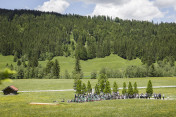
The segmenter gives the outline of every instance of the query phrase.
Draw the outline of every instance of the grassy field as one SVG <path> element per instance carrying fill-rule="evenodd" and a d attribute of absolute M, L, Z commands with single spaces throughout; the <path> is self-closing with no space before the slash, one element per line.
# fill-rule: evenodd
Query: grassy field
<path fill-rule="evenodd" d="M 1 85 L 0 84 L 0 89 L 2 89 L 7 86 L 12 85 L 13 85 L 20 89 L 21 90 L 45 90 L 68 89 L 72 89 L 73 87 L 73 79 L 19 79 L 21 80 L 16 79 L 12 81 L 14 82 L 6 82 Z M 119 87 L 122 87 L 124 81 L 125 82 L 126 82 L 128 86 L 128 83 L 130 80 L 133 85 L 136 81 L 138 86 L 139 87 L 147 86 L 147 83 L 150 79 L 152 82 L 153 86 L 169 86 L 176 85 L 176 77 L 153 77 L 148 78 L 115 78 L 109 79 L 112 88 L 112 86 L 114 81 L 116 81 Z M 94 85 L 99 81 L 96 79 L 82 79 L 82 82 L 87 84 L 88 80 L 91 82 L 92 87 L 96 86 Z"/>
<path fill-rule="evenodd" d="M 97 72 L 102 68 L 117 69 L 121 69 L 125 68 L 130 65 L 140 65 L 142 64 L 140 60 L 141 59 L 130 60 L 132 61 L 126 60 L 116 55 L 110 55 L 110 56 L 103 58 L 96 58 L 91 60 L 83 61 L 80 62 L 81 64 L 82 71 L 84 72 L 84 76 L 86 77 L 90 76 L 91 72 L 95 71 Z M 68 70 L 69 73 L 73 73 L 72 72 L 74 68 L 75 63 L 75 59 L 70 57 L 54 57 L 53 60 L 57 59 L 59 61 L 61 70 L 61 74 L 62 76 L 65 72 L 65 70 Z M 10 64 L 16 65 L 15 61 L 14 63 L 13 60 L 13 56 L 4 56 L 0 55 L 0 69 L 6 68 L 5 67 L 8 62 L 10 66 Z M 39 65 L 40 63 L 44 68 L 46 65 L 47 61 L 39 61 Z"/>
<path fill-rule="evenodd" d="M 93 116 L 97 117 L 102 116 L 112 116 L 116 117 L 118 116 L 123 117 L 127 116 L 132 117 L 132 116 L 141 117 L 141 116 L 146 117 L 156 116 L 157 117 L 172 117 L 176 116 L 176 88 L 162 88 L 158 89 L 154 89 L 154 93 L 160 93 L 165 94 L 167 100 L 153 100 L 139 99 L 117 100 L 101 101 L 97 102 L 81 103 L 75 103 L 59 102 L 63 99 L 67 100 L 74 98 L 74 91 L 56 92 L 43 92 L 23 93 L 19 93 L 19 95 L 13 96 L 5 96 L 0 92 L 0 117 L 23 117 L 30 116 L 28 117 L 34 116 L 39 117 L 37 116 L 54 117 L 58 116 L 67 117 L 80 117 L 84 116 L 89 117 Z M 67 89 L 71 89 L 73 84 L 73 80 L 59 79 L 60 80 L 52 79 L 41 79 L 43 80 L 35 79 L 30 79 L 26 80 L 14 80 L 10 83 L 4 83 L 0 85 L 0 89 L 2 89 L 9 85 L 14 85 L 20 89 L 18 90 L 32 90 Z M 123 82 L 137 82 L 139 86 L 146 86 L 149 79 L 151 79 L 154 86 L 159 86 L 176 85 L 176 78 L 135 78 L 131 79 L 109 79 L 111 86 L 113 81 L 117 81 L 121 88 Z M 51 103 L 58 100 L 60 105 L 55 106 L 43 105 L 29 105 L 30 102 L 40 102 Z M 93 87 L 98 80 L 90 80 Z M 145 93 L 145 89 L 140 89 L 138 93 Z M 87 78 L 82 81 L 87 83 Z M 121 94 L 121 89 L 120 92 Z"/>

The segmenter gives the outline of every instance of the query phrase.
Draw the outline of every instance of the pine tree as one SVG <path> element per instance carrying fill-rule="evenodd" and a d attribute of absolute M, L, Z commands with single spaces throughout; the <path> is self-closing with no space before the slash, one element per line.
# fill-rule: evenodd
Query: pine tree
<path fill-rule="evenodd" d="M 131 82 L 129 82 L 128 89 L 128 95 L 133 95 L 133 88 Z"/>
<path fill-rule="evenodd" d="M 150 97 L 153 93 L 153 89 L 151 80 L 149 80 L 147 86 L 146 93 L 150 95 Z"/>
<path fill-rule="evenodd" d="M 18 67 L 19 66 L 21 65 L 21 61 L 19 59 L 17 62 Z"/>
<path fill-rule="evenodd" d="M 113 92 L 116 93 L 117 93 L 118 89 L 118 86 L 116 82 L 114 80 L 113 88 Z"/>
<path fill-rule="evenodd" d="M 85 83 L 83 83 L 82 88 L 82 94 L 86 94 L 87 90 Z"/>
<path fill-rule="evenodd" d="M 99 81 L 100 91 L 101 92 L 103 92 L 105 87 L 105 81 L 106 80 L 102 79 Z"/>
<path fill-rule="evenodd" d="M 55 61 L 53 65 L 53 76 L 55 76 L 57 78 L 61 77 L 60 76 L 60 67 L 57 59 L 55 59 Z"/>
<path fill-rule="evenodd" d="M 105 87 L 103 92 L 106 94 L 108 93 L 111 94 L 111 89 L 109 81 L 107 79 Z"/>
<path fill-rule="evenodd" d="M 76 73 L 80 73 L 81 71 L 80 61 L 79 58 L 76 58 L 75 67 L 74 69 Z"/>
<path fill-rule="evenodd" d="M 78 94 L 82 94 L 82 81 L 80 80 L 77 81 L 76 90 L 77 95 Z"/>
<path fill-rule="evenodd" d="M 17 62 L 18 58 L 17 56 L 17 52 L 15 52 L 13 62 Z"/>
<path fill-rule="evenodd" d="M 87 91 L 88 93 L 92 93 L 92 88 L 90 82 L 91 81 L 88 81 L 87 86 Z"/>
<path fill-rule="evenodd" d="M 54 64 L 54 62 L 52 61 L 48 61 L 46 65 L 46 70 L 45 68 L 46 74 L 51 73 L 51 70 Z"/>
<path fill-rule="evenodd" d="M 100 94 L 100 90 L 98 84 L 96 84 L 95 87 L 95 94 L 99 95 Z"/>
<path fill-rule="evenodd" d="M 122 94 L 126 94 L 127 93 L 126 88 L 126 83 L 124 81 L 123 86 Z"/>
<path fill-rule="evenodd" d="M 138 94 L 137 83 L 135 81 L 134 86 L 134 92 L 133 90 L 134 94 Z"/>

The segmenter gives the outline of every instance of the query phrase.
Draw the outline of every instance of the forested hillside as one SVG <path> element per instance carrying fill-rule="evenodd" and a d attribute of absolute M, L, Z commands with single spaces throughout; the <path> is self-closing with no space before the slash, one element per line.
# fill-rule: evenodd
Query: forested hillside
<path fill-rule="evenodd" d="M 4 55 L 15 55 L 15 57 L 24 59 L 29 60 L 33 59 L 42 60 L 50 59 L 55 56 L 79 56 L 80 59 L 84 60 L 96 58 L 96 57 L 101 58 L 108 56 L 112 53 L 117 54 L 123 58 L 131 60 L 137 57 L 141 59 L 143 63 L 150 65 L 154 62 L 159 60 L 163 60 L 165 57 L 169 57 L 175 60 L 176 58 L 176 23 L 168 23 L 154 24 L 150 22 L 144 21 L 136 21 L 122 20 L 118 18 L 112 19 L 110 17 L 100 16 L 89 17 L 76 15 L 63 15 L 55 13 L 46 13 L 38 11 L 24 10 L 10 10 L 0 9 L 0 23 L 1 27 L 0 34 L 0 52 Z"/>

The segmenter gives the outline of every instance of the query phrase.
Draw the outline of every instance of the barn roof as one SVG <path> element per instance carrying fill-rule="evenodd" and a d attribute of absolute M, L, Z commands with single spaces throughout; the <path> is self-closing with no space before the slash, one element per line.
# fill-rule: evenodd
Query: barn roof
<path fill-rule="evenodd" d="M 18 91 L 18 87 L 17 89 L 16 87 L 12 85 L 10 86 L 9 86 L 2 90 L 3 91 L 7 89 L 8 88 L 10 88 L 14 90 L 14 91 Z"/>

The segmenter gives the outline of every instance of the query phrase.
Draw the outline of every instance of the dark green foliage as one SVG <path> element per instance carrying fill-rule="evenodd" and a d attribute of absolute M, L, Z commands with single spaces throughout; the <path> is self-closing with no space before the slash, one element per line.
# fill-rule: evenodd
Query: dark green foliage
<path fill-rule="evenodd" d="M 86 94 L 87 90 L 86 85 L 87 84 L 83 83 L 82 88 L 82 94 Z"/>
<path fill-rule="evenodd" d="M 17 66 L 20 66 L 22 64 L 21 61 L 22 60 L 18 60 L 17 62 Z"/>
<path fill-rule="evenodd" d="M 138 93 L 137 83 L 135 81 L 134 86 L 133 93 L 135 94 L 139 94 Z"/>
<path fill-rule="evenodd" d="M 18 58 L 16 54 L 15 52 L 13 62 L 17 62 Z"/>
<path fill-rule="evenodd" d="M 28 65 L 24 62 L 26 61 L 23 62 L 23 67 L 26 68 L 27 66 Z"/>
<path fill-rule="evenodd" d="M 92 88 L 90 82 L 91 81 L 88 81 L 87 86 L 87 91 L 88 93 L 92 93 Z"/>
<path fill-rule="evenodd" d="M 17 79 L 23 79 L 24 77 L 24 73 L 23 69 L 20 69 L 17 74 Z"/>
<path fill-rule="evenodd" d="M 99 82 L 100 92 L 103 92 L 105 87 L 105 80 L 103 79 L 102 78 Z"/>
<path fill-rule="evenodd" d="M 111 94 L 111 89 L 109 81 L 107 79 L 105 86 L 105 87 L 103 91 L 106 95 L 108 93 Z"/>
<path fill-rule="evenodd" d="M 118 89 L 119 91 L 117 83 L 114 81 L 113 88 L 113 92 L 116 93 L 117 93 Z"/>
<path fill-rule="evenodd" d="M 97 73 L 96 72 L 92 72 L 91 75 L 91 79 L 96 79 L 97 75 Z"/>
<path fill-rule="evenodd" d="M 81 73 L 81 71 L 80 60 L 77 58 L 76 58 L 74 71 L 76 72 L 74 73 Z"/>
<path fill-rule="evenodd" d="M 133 88 L 131 82 L 129 82 L 128 89 L 128 93 L 127 91 L 128 95 L 133 95 Z"/>
<path fill-rule="evenodd" d="M 124 81 L 123 85 L 122 94 L 126 94 L 127 93 L 126 84 Z"/>
<path fill-rule="evenodd" d="M 55 59 L 55 61 L 53 65 L 53 76 L 57 78 L 61 77 L 60 76 L 60 67 L 57 59 Z"/>
<path fill-rule="evenodd" d="M 153 89 L 151 80 L 149 80 L 147 86 L 146 93 L 150 95 L 150 97 L 153 93 Z"/>
<path fill-rule="evenodd" d="M 61 15 L 61 14 L 27 10 L 10 10 L 0 9 L 1 28 L 0 33 L 0 53 L 3 55 L 14 55 L 14 61 L 15 61 L 25 55 L 28 55 L 27 59 L 31 61 L 33 57 L 38 60 L 51 60 L 55 56 L 73 56 L 74 54 L 82 60 L 92 59 L 92 58 L 109 56 L 112 53 L 117 54 L 123 58 L 131 60 L 131 59 L 140 58 L 142 62 L 150 66 L 155 62 L 163 59 L 167 57 L 171 58 L 170 63 L 171 67 L 175 64 L 173 62 L 176 58 L 175 50 L 176 51 L 175 45 L 176 41 L 175 39 L 176 35 L 173 30 L 176 30 L 176 23 L 165 23 L 155 24 L 146 21 L 124 20 L 117 18 L 113 19 L 103 16 L 93 16 L 92 18 L 83 16 L 73 15 Z M 69 38 L 73 36 L 75 43 L 73 46 L 73 41 Z M 33 66 L 37 67 L 37 62 L 34 62 Z"/>
<path fill-rule="evenodd" d="M 80 80 L 77 81 L 76 90 L 77 95 L 78 94 L 82 94 L 82 81 Z"/>
<path fill-rule="evenodd" d="M 99 85 L 97 83 L 95 86 L 95 94 L 99 95 L 100 93 Z"/>

